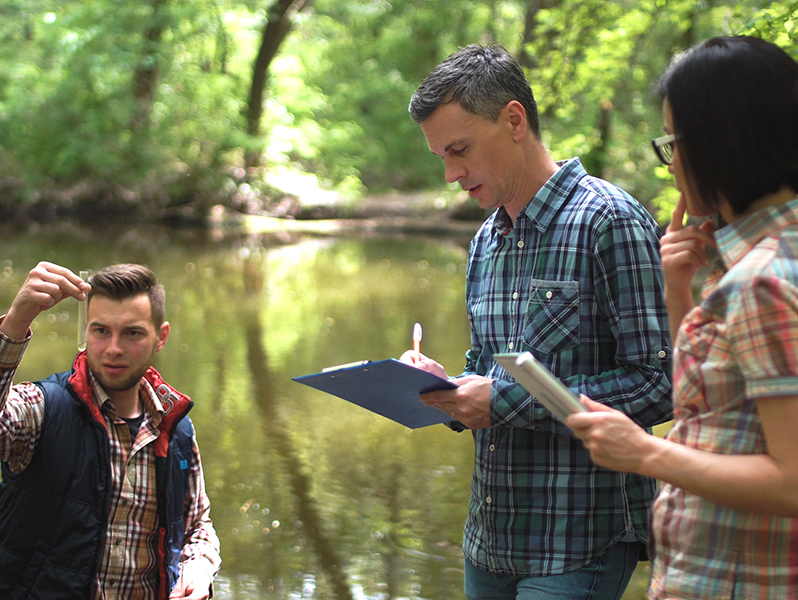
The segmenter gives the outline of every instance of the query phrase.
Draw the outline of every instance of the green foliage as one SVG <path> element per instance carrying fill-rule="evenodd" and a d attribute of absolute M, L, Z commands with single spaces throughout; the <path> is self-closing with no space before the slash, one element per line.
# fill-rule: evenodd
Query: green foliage
<path fill-rule="evenodd" d="M 0 91 L 0 141 L 11 158 L 2 175 L 26 176 L 32 187 L 67 186 L 85 180 L 111 182 L 136 189 L 148 186 L 174 193 L 190 176 L 211 182 L 225 165 L 226 151 L 243 145 L 240 114 L 244 92 L 245 72 L 234 75 L 218 71 L 218 51 L 221 22 L 214 4 L 202 1 L 168 5 L 158 14 L 154 3 L 128 3 L 111 0 L 88 3 L 68 2 L 43 6 L 36 12 L 13 11 L 2 32 L 3 85 Z M 137 69 L 156 69 L 155 98 L 145 101 L 146 127 L 136 128 L 133 121 L 143 103 L 134 96 L 134 80 Z M 158 40 L 147 39 L 147 33 L 162 25 Z"/>
<path fill-rule="evenodd" d="M 609 3 L 592 0 L 564 0 L 539 14 L 535 40 L 527 49 L 537 60 L 537 67 L 528 73 L 539 100 L 545 139 L 554 156 L 560 158 L 579 154 L 589 171 L 615 182 L 641 200 L 663 222 L 668 221 L 675 199 L 670 178 L 651 152 L 649 142 L 661 129 L 660 100 L 655 92 L 656 83 L 672 56 L 698 41 L 720 34 L 753 33 L 794 48 L 794 39 L 787 40 L 783 34 L 789 28 L 794 31 L 796 3 L 769 3 L 769 9 L 761 9 L 762 2 L 697 3 L 692 0 L 625 0 Z M 599 129 L 602 108 L 607 111 L 608 131 L 603 134 Z M 768 22 L 754 32 L 744 24 Z M 780 16 L 766 19 L 763 15 L 769 12 Z"/>
<path fill-rule="evenodd" d="M 798 1 L 592 0 L 548 0 L 536 2 L 537 12 L 529 12 L 531 0 L 317 0 L 297 16 L 268 72 L 260 139 L 248 136 L 245 116 L 255 60 L 270 2 L 250 0 L 150 0 L 136 4 L 115 0 L 6 0 L 0 8 L 0 181 L 21 180 L 28 191 L 92 182 L 127 188 L 150 210 L 190 201 L 205 207 L 225 200 L 240 182 L 246 154 L 261 154 L 265 169 L 278 165 L 308 170 L 332 187 L 354 196 L 370 190 L 435 188 L 443 183 L 441 162 L 427 151 L 423 136 L 407 115 L 407 102 L 418 84 L 439 61 L 466 43 L 499 42 L 520 58 L 523 51 L 532 59 L 528 71 L 541 111 L 545 142 L 558 160 L 579 154 L 589 171 L 618 183 L 666 218 L 671 199 L 669 178 L 658 175 L 648 141 L 661 130 L 660 102 L 655 93 L 655 82 L 673 55 L 705 38 L 722 33 L 746 33 L 772 40 L 796 55 Z M 246 174 L 253 183 L 262 172 Z"/>
<path fill-rule="evenodd" d="M 768 39 L 786 49 L 794 57 L 798 56 L 798 2 L 786 2 L 762 3 L 762 8 L 752 16 L 744 12 L 734 11 L 731 21 L 738 28 L 736 33 L 752 35 Z"/>
<path fill-rule="evenodd" d="M 288 96 L 282 96 L 280 77 L 276 77 L 274 95 L 285 99 L 288 110 L 297 116 L 297 125 L 312 131 L 314 143 L 297 157 L 316 172 L 335 181 L 354 174 L 372 191 L 394 188 L 415 189 L 440 184 L 440 162 L 427 152 L 421 132 L 407 115 L 407 105 L 414 90 L 439 59 L 467 43 L 482 39 L 487 28 L 509 27 L 510 19 L 504 19 L 494 24 L 484 2 L 459 1 L 418 3 L 402 0 L 392 2 L 319 0 L 312 15 L 304 20 L 285 52 L 304 72 L 303 82 L 317 92 L 314 111 L 306 112 Z M 509 8 L 514 3 L 502 3 Z"/>

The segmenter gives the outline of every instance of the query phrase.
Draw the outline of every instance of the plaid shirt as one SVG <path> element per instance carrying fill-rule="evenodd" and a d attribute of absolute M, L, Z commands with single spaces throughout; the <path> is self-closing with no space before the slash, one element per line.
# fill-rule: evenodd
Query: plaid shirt
<path fill-rule="evenodd" d="M 684 317 L 677 340 L 674 361 L 675 424 L 667 438 L 688 447 L 724 454 L 760 454 L 768 451 L 756 405 L 756 399 L 798 395 L 798 199 L 780 207 L 765 208 L 715 232 L 720 257 L 705 284 L 702 303 Z M 664 485 L 654 504 L 653 526 L 656 553 L 650 594 L 652 598 L 736 598 L 781 600 L 798 597 L 798 519 L 761 515 L 722 507 L 670 485 Z"/>
<path fill-rule="evenodd" d="M 94 588 L 94 600 L 129 599 L 156 600 L 159 568 L 156 563 L 157 527 L 154 456 L 152 443 L 158 436 L 157 427 L 162 417 L 163 407 L 149 384 L 143 380 L 140 393 L 146 415 L 135 440 L 131 440 L 128 424 L 117 416 L 107 394 L 92 377 L 95 401 L 101 408 L 109 434 L 112 481 L 109 518 L 104 547 Z M 13 341 L 0 332 L 0 458 L 16 474 L 25 469 L 32 459 L 41 430 L 45 407 L 41 389 L 34 384 L 26 382 L 12 387 L 11 382 L 29 341 Z M 185 538 L 180 561 L 199 560 L 211 577 L 217 573 L 220 565 L 219 542 L 209 516 L 210 504 L 206 494 L 199 451 L 195 438 L 185 508 Z"/>
<path fill-rule="evenodd" d="M 472 242 L 467 273 L 466 298 L 472 333 L 472 348 L 468 351 L 465 375 L 473 373 L 493 378 L 490 428 L 475 431 L 475 464 L 469 513 L 465 529 L 464 552 L 471 562 L 485 570 L 516 575 L 550 575 L 577 569 L 598 557 L 608 546 L 619 540 L 647 540 L 647 512 L 655 490 L 655 481 L 635 475 L 618 473 L 595 466 L 581 442 L 491 359 L 495 353 L 530 351 L 571 389 L 625 412 L 645 428 L 666 421 L 671 415 L 669 368 L 670 346 L 658 244 L 661 231 L 649 214 L 629 195 L 606 182 L 587 175 L 577 158 L 566 162 L 517 217 L 514 225 L 502 207 L 484 223 Z"/>

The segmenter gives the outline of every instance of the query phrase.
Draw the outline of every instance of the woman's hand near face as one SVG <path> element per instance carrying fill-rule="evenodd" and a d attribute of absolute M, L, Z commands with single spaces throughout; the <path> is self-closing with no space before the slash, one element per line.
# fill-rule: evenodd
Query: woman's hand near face
<path fill-rule="evenodd" d="M 671 337 L 675 340 L 677 329 L 683 318 L 694 305 L 692 290 L 692 281 L 700 268 L 708 265 L 707 246 L 715 247 L 715 241 L 712 234 L 713 226 L 712 221 L 706 221 L 699 226 L 683 226 L 686 209 L 686 201 L 683 193 L 674 210 L 671 222 L 660 242 L 660 251 L 665 283 L 665 296 L 671 327 Z"/>

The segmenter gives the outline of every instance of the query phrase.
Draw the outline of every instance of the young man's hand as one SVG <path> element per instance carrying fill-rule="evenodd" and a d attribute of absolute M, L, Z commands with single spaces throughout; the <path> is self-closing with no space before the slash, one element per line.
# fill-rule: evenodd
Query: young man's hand
<path fill-rule="evenodd" d="M 189 560 L 180 564 L 180 575 L 169 597 L 170 599 L 206 600 L 210 597 L 210 593 L 212 582 L 212 578 L 206 567 L 201 562 L 208 562 L 200 557 L 199 559 Z"/>
<path fill-rule="evenodd" d="M 0 331 L 10 338 L 16 340 L 21 340 L 26 337 L 30 326 L 34 319 L 42 312 L 52 308 L 65 298 L 72 297 L 80 301 L 86 300 L 86 295 L 91 288 L 77 275 L 65 267 L 46 262 L 40 262 L 29 274 L 25 282 L 17 294 L 0 327 Z"/>

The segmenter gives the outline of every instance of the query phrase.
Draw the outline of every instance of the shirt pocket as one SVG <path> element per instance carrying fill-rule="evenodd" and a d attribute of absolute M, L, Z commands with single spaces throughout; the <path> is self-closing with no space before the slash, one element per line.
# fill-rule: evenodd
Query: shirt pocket
<path fill-rule="evenodd" d="M 534 351 L 546 354 L 556 353 L 577 346 L 580 342 L 580 319 L 579 310 L 580 302 L 579 285 L 577 281 L 557 281 L 533 279 L 527 308 L 526 321 L 524 329 L 524 343 Z"/>

